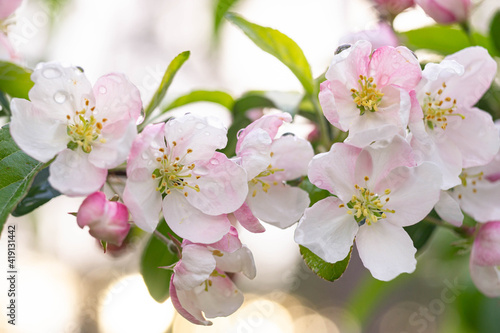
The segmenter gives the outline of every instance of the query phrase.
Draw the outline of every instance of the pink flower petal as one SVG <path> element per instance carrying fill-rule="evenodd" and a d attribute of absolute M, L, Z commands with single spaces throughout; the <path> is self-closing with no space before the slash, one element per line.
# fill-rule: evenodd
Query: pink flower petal
<path fill-rule="evenodd" d="M 173 282 L 177 290 L 190 290 L 198 286 L 207 280 L 216 267 L 216 262 L 211 250 L 204 246 L 196 244 L 190 244 L 182 247 L 182 259 L 175 265 L 174 269 Z"/>
<path fill-rule="evenodd" d="M 500 268 L 492 266 L 481 266 L 473 264 L 471 260 L 470 267 L 470 271 L 472 280 L 478 289 L 484 294 L 489 297 L 500 297 Z"/>
<path fill-rule="evenodd" d="M 484 266 L 500 266 L 500 221 L 491 221 L 480 226 L 479 232 L 477 234 L 473 246 L 471 254 L 471 263 L 475 265 Z"/>
<path fill-rule="evenodd" d="M 444 191 L 441 191 L 440 199 L 436 204 L 434 208 L 439 217 L 449 223 L 455 226 L 460 227 L 462 224 L 464 216 L 457 201 L 451 197 L 449 193 Z"/>
<path fill-rule="evenodd" d="M 414 89 L 419 82 L 422 76 L 422 72 L 417 58 L 410 50 L 405 47 L 396 47 L 387 46 L 376 49 L 373 53 L 370 63 L 370 76 L 373 76 L 378 88 L 380 89 L 387 85 L 395 85 L 407 91 Z"/>
<path fill-rule="evenodd" d="M 251 279 L 255 278 L 256 274 L 256 269 L 252 253 L 246 246 L 242 246 L 241 248 L 234 252 L 230 253 L 225 253 L 221 256 L 216 256 L 215 259 L 217 263 L 217 268 L 222 271 L 232 273 L 238 273 L 242 272 L 245 276 Z"/>
<path fill-rule="evenodd" d="M 173 282 L 174 278 L 174 275 L 172 275 L 169 288 L 170 297 L 173 305 L 176 310 L 186 319 L 192 323 L 199 325 L 203 325 L 207 326 L 212 325 L 212 322 L 205 319 L 201 311 L 196 303 L 195 294 L 191 291 L 187 291 L 181 290 L 177 291 Z"/>
<path fill-rule="evenodd" d="M 271 164 L 273 168 L 279 169 L 283 169 L 283 171 L 279 171 L 269 177 L 276 181 L 283 181 L 295 179 L 302 176 L 307 175 L 308 166 L 314 155 L 313 148 L 308 141 L 291 135 L 280 137 L 273 142 L 271 147 L 272 157 Z"/>
<path fill-rule="evenodd" d="M 217 250 L 224 252 L 230 253 L 234 252 L 238 250 L 242 247 L 241 241 L 239 239 L 237 230 L 232 226 L 231 226 L 229 231 L 222 239 L 215 243 L 209 244 L 208 246 Z"/>
<path fill-rule="evenodd" d="M 265 228 L 253 214 L 246 202 L 240 208 L 233 212 L 234 216 L 243 227 L 249 231 L 255 233 L 260 233 L 265 231 Z"/>

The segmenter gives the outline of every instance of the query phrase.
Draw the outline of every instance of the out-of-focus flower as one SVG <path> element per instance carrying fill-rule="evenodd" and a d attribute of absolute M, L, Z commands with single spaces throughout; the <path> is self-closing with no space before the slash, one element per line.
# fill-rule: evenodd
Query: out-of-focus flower
<path fill-rule="evenodd" d="M 241 245 L 236 230 L 232 226 L 229 232 L 220 242 L 208 245 L 196 244 L 184 241 L 182 245 L 182 258 L 176 265 L 170 283 L 170 294 L 173 305 L 182 316 L 193 323 L 201 325 L 211 325 L 212 323 L 204 318 L 212 318 L 231 315 L 243 304 L 243 295 L 227 275 L 227 273 L 242 273 L 250 279 L 255 277 L 256 271 L 252 253 L 247 247 Z"/>
<path fill-rule="evenodd" d="M 217 119 L 187 114 L 166 122 L 147 126 L 137 137 L 133 144 L 127 166 L 127 180 L 123 198 L 137 226 L 146 231 L 153 232 L 158 223 L 161 209 L 168 225 L 178 235 L 193 242 L 206 244 L 216 242 L 228 232 L 231 225 L 226 215 L 238 209 L 244 201 L 248 191 L 245 170 L 216 150 L 224 147 L 227 141 L 226 130 Z"/>
<path fill-rule="evenodd" d="M 419 161 L 432 161 L 439 167 L 443 176 L 443 189 L 447 189 L 461 183 L 460 175 L 463 168 L 469 168 L 483 165 L 489 163 L 498 151 L 500 146 L 500 138 L 490 115 L 474 106 L 490 86 L 496 72 L 497 65 L 485 49 L 480 47 L 470 47 L 446 57 L 440 64 L 427 64 L 423 72 L 423 78 L 416 90 L 416 96 L 413 100 L 409 126 L 412 136 L 411 143 L 416 152 Z"/>
<path fill-rule="evenodd" d="M 23 0 L 1 0 L 0 3 L 0 21 L 4 20 L 14 13 L 14 12 L 21 4 Z"/>
<path fill-rule="evenodd" d="M 375 6 L 379 12 L 385 16 L 390 16 L 394 17 L 406 9 L 414 6 L 415 2 L 414 0 L 372 0 L 375 4 Z"/>
<path fill-rule="evenodd" d="M 307 174 L 307 167 L 314 154 L 311 144 L 307 141 L 292 135 L 286 135 L 275 139 L 279 127 L 285 122 L 291 122 L 291 116 L 287 113 L 279 113 L 266 115 L 255 121 L 239 133 L 236 151 L 237 156 L 235 160 L 246 170 L 249 190 L 245 203 L 240 209 L 234 212 L 235 216 L 245 228 L 253 232 L 261 232 L 266 229 L 259 223 L 258 219 L 285 229 L 299 220 L 310 201 L 307 193 L 300 188 L 287 185 L 285 181 L 295 179 Z"/>
<path fill-rule="evenodd" d="M 372 45 L 366 41 L 359 41 L 350 47 L 334 55 L 331 65 L 326 74 L 326 81 L 321 84 L 319 99 L 326 118 L 335 126 L 343 131 L 350 131 L 345 142 L 358 147 L 363 147 L 377 140 L 387 140 L 398 134 L 403 134 L 406 130 L 408 122 L 411 104 L 409 93 L 417 85 L 421 78 L 421 71 L 418 61 L 412 52 L 404 46 L 395 48 L 388 46 L 381 47 L 372 52 Z"/>
<path fill-rule="evenodd" d="M 389 46 L 396 47 L 399 45 L 399 41 L 395 33 L 388 23 L 383 22 L 379 22 L 376 28 L 368 30 L 365 30 L 349 34 L 345 36 L 340 39 L 339 43 L 344 44 L 353 44 L 360 40 L 364 40 L 369 41 L 374 49 L 384 46 Z"/>
<path fill-rule="evenodd" d="M 438 23 L 443 24 L 461 23 L 466 21 L 468 19 L 472 5 L 471 0 L 415 0 L 416 4 L 417 4 L 432 18 Z"/>
<path fill-rule="evenodd" d="M 470 258 L 470 271 L 473 282 L 482 293 L 490 297 L 500 297 L 500 221 L 491 221 L 480 226 L 479 230 L 474 241 Z"/>
<path fill-rule="evenodd" d="M 69 196 L 87 195 L 100 189 L 104 183 L 107 175 L 107 169 L 114 168 L 125 161 L 137 132 L 136 125 L 142 106 L 139 91 L 124 75 L 112 73 L 99 78 L 93 88 L 81 70 L 76 67 L 67 67 L 57 63 L 42 63 L 36 68 L 31 77 L 34 85 L 29 94 L 30 101 L 14 98 L 11 103 L 12 115 L 10 131 L 14 140 L 25 153 L 42 162 L 48 162 L 56 155 L 55 161 L 50 165 L 49 183 L 56 189 Z"/>
<path fill-rule="evenodd" d="M 416 166 L 410 145 L 401 137 L 397 136 L 389 143 L 378 143 L 377 147 L 369 146 L 362 149 L 342 143 L 335 143 L 329 152 L 317 155 L 311 162 L 308 175 L 311 182 L 320 188 L 325 189 L 336 195 L 319 201 L 306 210 L 295 232 L 295 241 L 309 249 L 325 261 L 334 263 L 344 259 L 353 245 L 354 238 L 362 262 L 376 279 L 388 281 L 405 272 L 410 273 L 414 271 L 416 264 L 415 256 L 416 250 L 410 237 L 403 228 L 421 221 L 432 209 L 438 200 L 441 180 L 436 167 L 431 163 L 426 163 Z"/>
<path fill-rule="evenodd" d="M 130 230 L 129 217 L 128 211 L 125 205 L 121 203 L 107 200 L 106 195 L 102 192 L 95 192 L 87 197 L 83 202 L 78 211 L 77 216 L 77 222 L 80 228 L 89 227 L 89 233 L 95 238 L 114 245 L 120 246 Z"/>

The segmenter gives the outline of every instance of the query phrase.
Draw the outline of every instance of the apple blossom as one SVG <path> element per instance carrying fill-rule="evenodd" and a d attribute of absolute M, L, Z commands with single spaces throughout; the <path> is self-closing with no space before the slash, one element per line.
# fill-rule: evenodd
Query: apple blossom
<path fill-rule="evenodd" d="M 34 85 L 29 94 L 30 101 L 14 98 L 11 103 L 12 115 L 10 131 L 15 142 L 25 153 L 42 162 L 48 162 L 56 156 L 55 160 L 51 163 L 49 182 L 55 189 L 69 196 L 87 195 L 100 189 L 106 180 L 107 169 L 115 167 L 125 161 L 137 131 L 136 122 L 140 114 L 142 105 L 138 89 L 122 74 L 109 74 L 99 78 L 93 88 L 81 70 L 76 67 L 69 67 L 56 63 L 41 63 L 35 70 L 31 76 Z"/>
<path fill-rule="evenodd" d="M 258 219 L 282 228 L 286 228 L 298 221 L 309 204 L 309 198 L 307 193 L 301 189 L 287 185 L 285 181 L 294 179 L 306 174 L 308 165 L 314 154 L 312 147 L 309 142 L 292 135 L 285 135 L 275 139 L 279 127 L 285 122 L 291 122 L 291 117 L 288 113 L 267 114 L 255 121 L 239 132 L 236 150 L 236 161 L 247 171 L 248 189 L 248 195 L 244 205 L 233 214 L 244 227 L 253 232 L 261 232 L 266 229 L 259 223 Z"/>
<path fill-rule="evenodd" d="M 483 293 L 490 297 L 500 297 L 500 221 L 490 221 L 480 226 L 478 232 L 474 241 L 470 258 L 470 270 L 472 279 L 477 288 Z"/>
<path fill-rule="evenodd" d="M 396 16 L 397 15 L 406 9 L 414 6 L 414 0 L 373 0 L 378 11 L 384 15 Z"/>
<path fill-rule="evenodd" d="M 325 117 L 336 127 L 343 131 L 350 131 L 345 142 L 358 147 L 363 147 L 377 140 L 389 139 L 398 134 L 403 134 L 407 127 L 411 103 L 409 93 L 421 79 L 421 71 L 418 61 L 412 52 L 405 47 L 395 47 L 385 46 L 377 49 L 372 53 L 372 45 L 366 41 L 359 41 L 349 48 L 343 50 L 335 55 L 325 76 L 327 80 L 321 84 L 319 98 Z"/>
<path fill-rule="evenodd" d="M 245 170 L 216 150 L 224 147 L 227 141 L 226 130 L 217 119 L 187 114 L 167 122 L 147 126 L 137 137 L 132 146 L 127 165 L 127 180 L 123 197 L 136 225 L 147 232 L 153 232 L 159 222 L 159 214 L 161 210 L 167 223 L 174 232 L 181 237 L 197 243 L 214 243 L 227 233 L 231 225 L 226 215 L 239 208 L 244 201 L 248 191 Z"/>
<path fill-rule="evenodd" d="M 9 17 L 21 4 L 23 0 L 2 0 L 4 1 L 0 1 L 0 21 L 2 21 Z"/>
<path fill-rule="evenodd" d="M 250 279 L 255 278 L 256 272 L 252 254 L 248 248 L 241 245 L 236 230 L 232 227 L 226 236 L 219 242 L 207 245 L 197 244 L 187 241 L 183 241 L 182 248 L 182 257 L 176 265 L 170 283 L 170 294 L 173 305 L 182 316 L 193 323 L 203 325 L 213 324 L 204 317 L 213 318 L 221 316 L 227 316 L 235 312 L 243 302 L 243 296 L 226 273 L 237 273 L 241 272 Z"/>
<path fill-rule="evenodd" d="M 417 166 L 413 158 L 411 147 L 403 138 L 396 136 L 390 143 L 380 142 L 375 146 L 369 146 L 362 149 L 342 143 L 335 143 L 329 152 L 316 155 L 309 166 L 309 179 L 315 185 L 336 195 L 319 201 L 306 210 L 295 232 L 295 241 L 309 249 L 325 261 L 334 263 L 344 259 L 348 254 L 355 238 L 360 258 L 376 279 L 388 281 L 405 272 L 410 273 L 415 269 L 416 263 L 415 257 L 416 250 L 410 237 L 403 228 L 421 221 L 431 210 L 438 199 L 441 180 L 435 166 L 427 162 Z"/>
<path fill-rule="evenodd" d="M 460 23 L 464 22 L 468 19 L 472 5 L 471 0 L 415 0 L 416 4 L 418 4 L 426 13 L 428 15 L 434 19 L 437 23 L 444 24 Z"/>
<path fill-rule="evenodd" d="M 412 134 L 412 147 L 416 150 L 419 161 L 431 161 L 438 165 L 443 176 L 443 190 L 460 184 L 461 169 L 483 165 L 490 162 L 499 149 L 500 145 L 500 138 L 490 115 L 480 109 L 473 107 L 490 86 L 496 72 L 496 63 L 483 47 L 469 47 L 445 58 L 440 64 L 429 63 L 425 67 L 422 80 L 419 84 L 413 97 L 409 128 Z"/>
<path fill-rule="evenodd" d="M 102 241 L 118 246 L 120 246 L 130 230 L 129 217 L 128 211 L 125 205 L 121 203 L 107 200 L 106 195 L 102 192 L 95 192 L 87 197 L 83 202 L 80 207 L 77 214 L 77 222 L 79 227 L 83 229 L 86 226 L 88 226 L 90 235 Z"/>

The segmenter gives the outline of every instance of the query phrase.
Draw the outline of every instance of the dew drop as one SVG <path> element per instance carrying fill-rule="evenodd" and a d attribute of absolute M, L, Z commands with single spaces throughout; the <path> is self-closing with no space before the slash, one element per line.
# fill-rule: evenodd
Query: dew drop
<path fill-rule="evenodd" d="M 210 163 L 213 165 L 218 165 L 220 162 L 215 158 L 214 158 L 210 160 Z"/>
<path fill-rule="evenodd" d="M 239 138 L 242 134 L 244 130 L 245 129 L 240 129 L 237 133 L 236 137 L 237 135 L 237 139 L 239 139 Z"/>
<path fill-rule="evenodd" d="M 145 152 L 144 151 L 141 155 L 142 159 L 147 160 L 149 159 L 149 155 Z"/>
<path fill-rule="evenodd" d="M 206 131 L 204 132 L 205 136 L 210 136 L 210 132 Z"/>
<path fill-rule="evenodd" d="M 203 166 L 197 166 L 196 169 L 196 175 L 201 175 L 199 176 L 207 175 L 209 172 L 207 168 Z"/>
<path fill-rule="evenodd" d="M 321 181 L 316 181 L 315 184 L 318 188 L 319 187 L 323 185 L 323 182 Z"/>
<path fill-rule="evenodd" d="M 206 124 L 202 123 L 197 123 L 195 127 L 200 130 L 206 127 Z"/>
<path fill-rule="evenodd" d="M 58 78 L 62 76 L 62 71 L 57 68 L 50 67 L 48 68 L 43 69 L 42 74 L 45 78 L 49 79 L 53 79 Z"/>
<path fill-rule="evenodd" d="M 283 136 L 295 136 L 295 134 L 291 132 L 287 132 L 282 135 Z"/>
<path fill-rule="evenodd" d="M 107 91 L 106 87 L 102 86 L 100 86 L 98 90 L 100 94 L 106 94 L 107 92 Z"/>
<path fill-rule="evenodd" d="M 53 97 L 55 102 L 59 104 L 60 104 L 64 103 L 67 99 L 67 93 L 63 91 L 57 91 L 54 95 Z"/>

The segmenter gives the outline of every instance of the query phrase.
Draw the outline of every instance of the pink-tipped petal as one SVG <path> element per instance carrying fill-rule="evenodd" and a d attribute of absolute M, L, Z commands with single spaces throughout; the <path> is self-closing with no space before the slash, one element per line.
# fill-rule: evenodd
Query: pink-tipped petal
<path fill-rule="evenodd" d="M 208 246 L 217 250 L 225 252 L 230 253 L 234 252 L 238 250 L 242 247 L 241 241 L 239 239 L 237 230 L 232 226 L 231 226 L 229 231 L 222 239 L 215 243 L 209 244 Z"/>
<path fill-rule="evenodd" d="M 212 325 L 212 322 L 205 319 L 201 311 L 196 303 L 195 295 L 193 291 L 176 290 L 175 286 L 173 282 L 174 278 L 174 275 L 172 275 L 169 288 L 170 297 L 173 305 L 176 310 L 186 319 L 192 323 L 199 325 L 207 326 Z"/>
<path fill-rule="evenodd" d="M 483 266 L 500 266 L 500 221 L 491 221 L 480 226 L 479 232 L 477 234 L 473 246 L 471 256 L 471 262 L 476 265 Z"/>
<path fill-rule="evenodd" d="M 240 145 L 238 155 L 240 164 L 245 170 L 247 174 L 247 180 L 250 180 L 254 178 L 264 171 L 271 162 L 271 155 L 270 157 L 272 139 L 266 131 L 260 128 L 256 128 L 245 136 Z"/>
<path fill-rule="evenodd" d="M 422 72 L 417 58 L 410 50 L 405 47 L 397 47 L 385 46 L 375 50 L 371 58 L 370 69 L 374 74 L 375 84 L 376 82 L 379 89 L 387 85 L 395 85 L 407 91 L 414 89 L 419 82 L 422 76 Z"/>
<path fill-rule="evenodd" d="M 254 233 L 260 233 L 265 231 L 265 228 L 253 214 L 246 202 L 240 208 L 233 212 L 235 217 L 242 226 L 247 230 Z"/>
<path fill-rule="evenodd" d="M 174 269 L 173 282 L 177 290 L 190 290 L 198 286 L 207 280 L 216 267 L 216 262 L 212 252 L 205 246 L 194 244 L 183 246 L 181 260 L 175 265 Z"/>
<path fill-rule="evenodd" d="M 308 166 L 314 155 L 313 149 L 310 143 L 306 140 L 291 135 L 287 135 L 279 138 L 273 142 L 271 147 L 272 157 L 271 163 L 272 167 L 284 171 L 279 171 L 270 177 L 276 181 L 283 181 L 295 179 L 305 175 L 307 176 Z"/>

